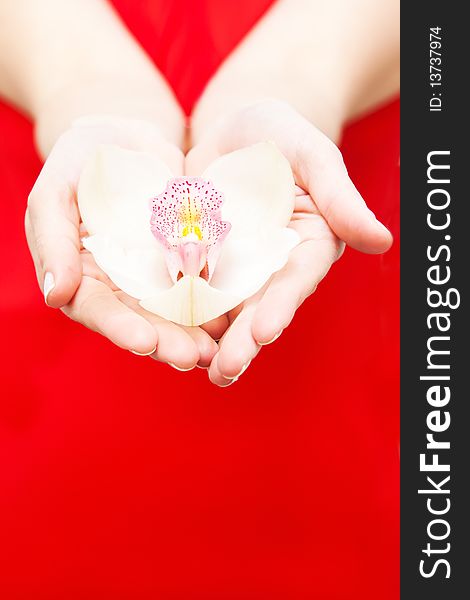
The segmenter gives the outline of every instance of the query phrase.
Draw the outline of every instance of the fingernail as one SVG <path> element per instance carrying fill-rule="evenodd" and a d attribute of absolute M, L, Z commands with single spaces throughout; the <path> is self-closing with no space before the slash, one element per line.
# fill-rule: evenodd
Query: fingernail
<path fill-rule="evenodd" d="M 229 382 L 227 384 L 219 386 L 220 387 L 224 387 L 222 388 L 228 387 L 237 381 L 238 381 L 239 377 L 237 376 L 229 380 Z M 228 379 L 227 377 L 226 379 Z"/>
<path fill-rule="evenodd" d="M 156 345 L 150 352 L 142 353 L 136 351 L 131 349 L 130 352 L 138 356 L 149 356 L 155 352 L 156 350 Z"/>
<path fill-rule="evenodd" d="M 234 377 L 230 377 L 222 376 L 226 379 L 229 380 L 233 380 L 233 379 L 237 380 L 247 369 L 249 366 L 251 362 L 251 360 L 250 360 L 246 363 L 245 363 L 239 373 Z"/>
<path fill-rule="evenodd" d="M 44 278 L 43 286 L 43 290 L 44 298 L 47 305 L 47 300 L 48 296 L 55 286 L 55 282 L 53 274 L 50 272 L 46 272 Z"/>
<path fill-rule="evenodd" d="M 206 370 L 210 367 L 199 366 L 201 365 L 196 364 L 196 368 L 204 370 Z"/>
<path fill-rule="evenodd" d="M 170 362 L 167 363 L 167 364 L 176 370 L 182 372 L 186 372 L 190 371 L 195 367 L 185 368 L 181 368 Z"/>
<path fill-rule="evenodd" d="M 283 332 L 283 330 L 282 330 L 276 334 L 270 341 L 261 343 L 260 341 L 258 345 L 263 346 L 271 344 L 279 338 Z"/>

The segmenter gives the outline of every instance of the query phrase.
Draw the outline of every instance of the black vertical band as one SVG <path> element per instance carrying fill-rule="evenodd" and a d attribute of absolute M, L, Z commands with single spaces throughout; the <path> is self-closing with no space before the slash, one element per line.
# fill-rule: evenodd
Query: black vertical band
<path fill-rule="evenodd" d="M 421 3 L 403 1 L 401 33 L 402 112 L 401 131 L 402 270 L 401 449 L 402 470 L 401 489 L 401 596 L 403 600 L 461 599 L 469 592 L 470 568 L 468 527 L 470 474 L 470 395 L 466 380 L 470 373 L 469 334 L 467 304 L 470 270 L 470 140 L 468 85 L 470 25 L 464 16 L 465 3 L 429 1 Z"/>

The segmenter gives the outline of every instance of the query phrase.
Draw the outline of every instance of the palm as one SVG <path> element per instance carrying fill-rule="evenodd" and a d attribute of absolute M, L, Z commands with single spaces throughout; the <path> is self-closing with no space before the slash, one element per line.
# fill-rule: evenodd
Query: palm
<path fill-rule="evenodd" d="M 218 346 L 202 328 L 181 327 L 142 309 L 137 301 L 118 289 L 102 270 L 96 264 L 91 254 L 80 246 L 80 238 L 86 234 L 81 223 L 76 198 L 77 182 L 84 163 L 100 144 L 116 144 L 129 149 L 156 153 L 176 175 L 183 172 L 184 156 L 180 150 L 163 139 L 156 127 L 144 122 L 107 117 L 84 119 L 65 133 L 54 147 L 32 192 L 26 218 L 26 229 L 28 241 L 36 266 L 40 286 L 44 277 L 44 258 L 39 259 L 40 251 L 47 253 L 47 268 L 54 271 L 57 284 L 46 300 L 51 306 L 60 307 L 69 317 L 102 334 L 119 346 L 139 354 L 151 354 L 153 358 L 169 363 L 183 371 L 197 365 L 208 366 Z M 61 268 L 63 264 L 67 264 L 67 271 Z"/>
<path fill-rule="evenodd" d="M 227 315 L 227 328 L 219 344 L 219 350 L 212 361 L 209 372 L 210 379 L 219 386 L 229 385 L 247 366 L 263 345 L 272 342 L 291 321 L 297 308 L 314 290 L 344 249 L 344 242 L 361 251 L 373 253 L 386 251 L 391 244 L 391 234 L 374 217 L 349 178 L 339 151 L 327 137 L 288 105 L 278 101 L 265 101 L 246 108 L 218 123 L 201 138 L 186 158 L 186 169 L 193 173 L 201 172 L 217 156 L 257 142 L 269 140 L 274 142 L 289 161 L 297 184 L 296 203 L 290 225 L 300 236 L 300 244 L 291 251 L 288 262 L 283 269 L 273 275 L 263 289 Z"/>
<path fill-rule="evenodd" d="M 332 264 L 342 253 L 344 245 L 332 231 L 308 194 L 298 188 L 296 198 L 296 203 L 290 226 L 299 233 L 300 243 L 290 254 L 289 261 L 283 269 L 273 275 L 259 292 L 228 313 L 227 318 L 228 327 L 219 343 L 219 350 L 210 367 L 210 378 L 216 384 L 224 386 L 232 382 L 258 353 L 263 345 L 272 342 L 291 321 L 297 308 L 307 296 L 314 292 L 317 284 L 326 274 Z"/>

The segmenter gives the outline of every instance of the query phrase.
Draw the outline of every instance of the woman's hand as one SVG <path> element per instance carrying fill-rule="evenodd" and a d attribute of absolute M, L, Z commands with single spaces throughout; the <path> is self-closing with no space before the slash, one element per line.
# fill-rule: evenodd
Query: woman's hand
<path fill-rule="evenodd" d="M 389 98 L 399 87 L 399 2 L 395 0 L 332 0 L 277 0 L 219 68 L 205 88 L 192 116 L 192 141 L 194 148 L 189 154 L 186 165 L 191 173 L 198 173 L 217 156 L 259 141 L 273 141 L 290 162 L 300 193 L 291 226 L 299 230 L 302 241 L 292 252 L 288 264 L 255 296 L 229 315 L 231 323 L 211 364 L 209 373 L 211 380 L 219 385 L 228 385 L 246 366 L 263 345 L 273 340 L 291 320 L 297 307 L 316 287 L 342 249 L 340 240 L 361 251 L 375 253 L 387 251 L 392 242 L 391 233 L 374 218 L 349 178 L 339 150 L 331 140 L 338 140 L 345 123 Z"/>
<path fill-rule="evenodd" d="M 297 188 L 296 202 L 290 225 L 299 234 L 300 244 L 291 251 L 288 262 L 283 269 L 273 275 L 269 282 L 254 296 L 228 314 L 229 327 L 219 343 L 219 351 L 212 362 L 209 371 L 209 376 L 212 382 L 220 386 L 230 385 L 244 372 L 251 361 L 258 353 L 263 345 L 267 345 L 275 341 L 292 320 L 297 309 L 308 296 L 312 294 L 331 266 L 342 254 L 344 245 L 333 232 L 319 212 L 310 195 Z"/>
<path fill-rule="evenodd" d="M 206 332 L 199 328 L 184 328 L 168 322 L 142 309 L 136 301 L 119 290 L 97 266 L 91 255 L 80 246 L 80 217 L 76 200 L 77 183 L 84 163 L 98 145 L 105 143 L 116 144 L 126 148 L 154 153 L 176 174 L 183 174 L 184 156 L 178 147 L 165 140 L 155 123 L 109 116 L 79 118 L 58 140 L 50 153 L 30 195 L 25 221 L 28 244 L 34 261 L 38 281 L 48 305 L 63 310 L 69 317 L 102 334 L 121 347 L 139 354 L 148 354 L 179 369 L 186 370 L 197 365 L 208 366 L 217 348 L 216 344 Z"/>
<path fill-rule="evenodd" d="M 201 329 L 184 329 L 142 311 L 134 301 L 117 290 L 106 276 L 98 269 L 91 256 L 80 249 L 80 217 L 76 200 L 77 182 L 84 162 L 99 144 L 110 143 L 133 149 L 154 152 L 176 173 L 183 173 L 183 156 L 180 150 L 184 134 L 184 115 L 166 81 L 107 1 L 84 2 L 80 0 L 22 0 L 3 0 L 0 4 L 0 95 L 21 109 L 34 123 L 37 149 L 46 162 L 30 196 L 26 217 L 26 231 L 40 286 L 50 306 L 59 307 L 72 318 L 102 333 L 121 347 L 154 357 L 183 369 L 208 364 L 216 348 L 215 342 Z M 104 117 L 83 118 L 83 116 L 108 114 Z"/>
<path fill-rule="evenodd" d="M 204 135 L 187 156 L 186 169 L 187 173 L 199 173 L 217 156 L 260 141 L 273 141 L 290 162 L 298 188 L 296 205 L 290 226 L 299 233 L 301 242 L 292 252 L 286 266 L 272 277 L 263 289 L 227 316 L 230 324 L 220 342 L 219 349 L 210 366 L 209 375 L 214 383 L 224 386 L 231 384 L 263 346 L 274 341 L 291 321 L 297 308 L 313 292 L 332 264 L 341 254 L 345 243 L 363 252 L 374 253 L 386 252 L 392 242 L 392 236 L 367 207 L 349 177 L 338 148 L 322 133 L 287 104 L 275 100 L 259 102 L 219 121 Z"/>

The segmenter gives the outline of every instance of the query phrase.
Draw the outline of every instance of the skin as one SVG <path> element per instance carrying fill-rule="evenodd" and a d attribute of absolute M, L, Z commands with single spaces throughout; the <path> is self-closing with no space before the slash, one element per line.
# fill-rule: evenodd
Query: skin
<path fill-rule="evenodd" d="M 392 235 L 372 214 L 349 178 L 340 153 L 336 145 L 345 123 L 396 93 L 399 86 L 399 2 L 395 0 L 282 0 L 277 2 L 228 58 L 209 83 L 198 103 L 192 117 L 192 148 L 186 159 L 186 171 L 196 173 L 220 154 L 260 141 L 273 140 L 290 162 L 298 188 L 297 201 L 291 224 L 300 234 L 301 244 L 292 251 L 287 265 L 272 277 L 263 289 L 228 315 L 229 326 L 219 344 L 219 349 L 210 366 L 209 378 L 221 387 L 233 383 L 264 345 L 276 340 L 292 319 L 298 306 L 314 291 L 333 263 L 341 255 L 345 244 L 367 253 L 384 253 L 392 243 Z"/>
<path fill-rule="evenodd" d="M 184 157 L 181 151 L 163 138 L 156 127 L 146 122 L 115 117 L 105 118 L 81 119 L 63 134 L 56 143 L 30 195 L 26 217 L 26 234 L 37 272 L 38 282 L 42 281 L 46 269 L 56 275 L 56 286 L 47 298 L 47 303 L 54 307 L 60 307 L 67 316 L 100 333 L 122 348 L 142 354 L 150 354 L 154 358 L 183 370 L 191 369 L 196 365 L 207 367 L 218 347 L 209 334 L 199 328 L 182 327 L 166 321 L 142 309 L 136 300 L 119 290 L 97 266 L 91 254 L 80 246 L 80 238 L 84 233 L 80 228 L 80 217 L 75 197 L 79 176 L 86 158 L 99 144 L 110 143 L 131 149 L 154 153 L 168 165 L 172 172 L 182 174 Z"/>
<path fill-rule="evenodd" d="M 385 252 L 393 242 L 390 233 L 370 212 L 348 176 L 336 143 L 344 124 L 398 90 L 398 2 L 394 0 L 329 0 L 279 0 L 220 68 L 206 88 L 192 116 L 189 138 L 185 133 L 185 119 L 165 80 L 104 0 L 3 0 L 0 6 L 0 94 L 24 111 L 35 122 L 36 144 L 46 163 L 31 193 L 26 214 L 26 233 L 41 289 L 46 271 L 54 274 L 55 286 L 47 297 L 48 304 L 103 335 L 122 348 L 151 356 L 185 371 L 197 365 L 208 368 L 210 381 L 222 387 L 232 384 L 265 344 L 272 342 L 291 321 L 297 308 L 314 290 L 347 244 L 365 253 Z M 200 328 L 183 328 L 147 312 L 111 282 L 80 246 L 80 219 L 75 197 L 77 181 L 84 159 L 102 142 L 155 153 L 176 173 L 198 174 L 218 155 L 267 139 L 274 141 L 291 163 L 297 186 L 297 202 L 290 226 L 298 231 L 302 243 L 291 252 L 288 264 L 255 295 L 231 312 Z"/>
<path fill-rule="evenodd" d="M 273 140 L 290 162 L 297 186 L 296 203 L 290 225 L 299 234 L 301 242 L 291 253 L 287 265 L 274 275 L 262 290 L 228 315 L 230 325 L 219 345 L 219 350 L 211 364 L 209 376 L 216 385 L 225 385 L 236 377 L 257 354 L 262 346 L 276 339 L 290 323 L 297 309 L 308 296 L 312 294 L 331 266 L 341 255 L 344 249 L 344 241 L 362 252 L 376 253 L 385 251 L 391 245 L 391 236 L 388 230 L 377 221 L 350 180 L 338 149 L 330 140 L 291 107 L 281 101 L 263 101 L 238 112 L 221 122 L 189 152 L 186 163 L 187 170 L 199 172 L 218 155 L 266 139 Z"/>
<path fill-rule="evenodd" d="M 120 347 L 166 362 L 179 369 L 208 365 L 217 350 L 217 345 L 208 333 L 199 328 L 182 328 L 144 311 L 130 298 L 118 290 L 95 264 L 90 254 L 80 249 L 79 215 L 76 200 L 76 188 L 79 174 L 86 158 L 99 143 L 115 143 L 128 148 L 153 152 L 166 162 L 175 173 L 183 173 L 184 156 L 182 150 L 186 119 L 164 79 L 121 23 L 108 4 L 100 0 L 3 0 L 0 4 L 0 93 L 34 120 L 37 149 L 46 162 L 29 196 L 25 220 L 27 238 L 41 290 L 46 272 L 54 274 L 55 286 L 46 298 L 49 306 L 60 309 L 71 318 L 104 335 Z"/>

